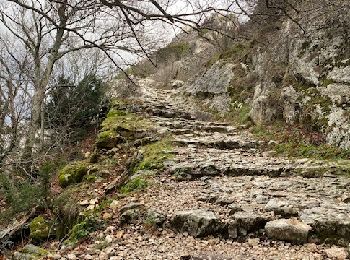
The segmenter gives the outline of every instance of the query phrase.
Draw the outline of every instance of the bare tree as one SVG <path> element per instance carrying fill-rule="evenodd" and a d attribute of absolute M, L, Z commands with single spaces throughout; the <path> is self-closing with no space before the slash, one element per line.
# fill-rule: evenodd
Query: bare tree
<path fill-rule="evenodd" d="M 0 76 L 0 168 L 3 161 L 6 157 L 18 147 L 19 141 L 24 134 L 23 130 L 20 126 L 24 124 L 28 115 L 28 108 L 27 104 L 30 99 L 30 87 L 24 73 L 24 69 L 27 64 L 27 57 L 13 54 L 10 50 L 14 46 L 10 45 L 10 41 L 2 41 L 1 43 L 2 49 L 0 53 L 0 63 L 1 67 Z"/>
<path fill-rule="evenodd" d="M 58 61 L 68 54 L 80 50 L 93 48 L 97 46 L 105 50 L 114 48 L 118 41 L 122 41 L 126 39 L 128 35 L 118 30 L 122 29 L 115 23 L 111 22 L 105 22 L 101 19 L 95 18 L 103 12 L 94 6 L 92 2 L 88 3 L 85 1 L 43 1 L 30 1 L 30 6 L 26 6 L 21 2 L 11 3 L 14 1 L 8 1 L 3 7 L 0 12 L 0 21 L 6 32 L 0 37 L 3 39 L 10 35 L 15 36 L 17 44 L 22 48 L 22 52 L 26 53 L 26 64 L 21 69 L 21 73 L 25 75 L 33 88 L 33 95 L 31 107 L 31 112 L 30 129 L 26 145 L 27 156 L 31 156 L 34 148 L 37 144 L 36 136 L 39 130 L 43 131 L 43 106 L 45 97 L 55 65 Z M 83 34 L 85 38 L 79 36 Z"/>

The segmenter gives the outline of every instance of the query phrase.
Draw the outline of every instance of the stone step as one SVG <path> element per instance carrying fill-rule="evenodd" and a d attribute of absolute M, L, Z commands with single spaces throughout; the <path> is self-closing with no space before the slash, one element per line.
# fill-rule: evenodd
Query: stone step
<path fill-rule="evenodd" d="M 225 163 L 220 164 L 220 160 L 216 161 L 199 162 L 193 163 L 179 160 L 166 163 L 167 172 L 177 180 L 182 181 L 196 180 L 203 177 L 226 176 L 230 176 L 234 177 L 241 176 L 266 176 L 273 177 L 300 176 L 304 176 L 310 178 L 317 178 L 321 176 L 335 176 L 340 173 L 348 171 L 348 169 L 336 168 L 328 166 L 306 166 L 294 164 L 283 164 L 271 162 L 266 162 L 263 164 L 258 164 L 250 163 L 252 164 L 233 163 L 229 165 L 225 165 Z"/>
<path fill-rule="evenodd" d="M 159 124 L 160 126 L 169 128 L 170 130 L 173 129 L 189 129 L 193 132 L 197 132 L 222 133 L 236 133 L 237 129 L 234 127 L 226 125 L 218 124 L 211 122 L 207 122 L 191 120 L 170 120 L 162 118 L 156 117 L 151 117 L 151 119 Z"/>
<path fill-rule="evenodd" d="M 214 139 L 209 136 L 197 136 L 199 137 L 194 136 L 190 137 L 182 136 L 177 136 L 174 141 L 176 145 L 185 147 L 190 146 L 202 147 L 213 148 L 223 150 L 248 149 L 255 149 L 259 147 L 262 143 L 257 141 L 249 140 L 244 140 L 240 137 L 230 136 L 223 136 L 227 138 Z"/>
<path fill-rule="evenodd" d="M 328 243 L 343 246 L 347 246 L 350 241 L 349 229 L 350 225 L 349 216 L 340 216 L 343 218 L 337 218 L 334 216 L 328 220 L 324 219 L 326 215 L 320 212 L 318 217 L 313 217 L 309 219 L 303 218 L 282 218 L 272 215 L 268 212 L 241 211 L 237 212 L 227 220 L 219 217 L 215 212 L 204 209 L 194 209 L 175 212 L 169 221 L 171 227 L 175 232 L 184 233 L 200 238 L 211 236 L 234 240 L 243 240 L 249 237 L 259 237 L 288 242 L 293 244 L 318 243 Z"/>

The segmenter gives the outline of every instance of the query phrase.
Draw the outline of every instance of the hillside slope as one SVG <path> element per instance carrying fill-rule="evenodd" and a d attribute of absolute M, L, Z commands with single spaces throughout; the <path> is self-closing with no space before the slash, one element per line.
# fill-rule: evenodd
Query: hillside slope
<path fill-rule="evenodd" d="M 47 202 L 48 208 L 34 208 L 32 212 L 14 221 L 7 227 L 0 230 L 0 249 L 5 259 L 195 259 L 347 259 L 350 239 L 349 198 L 350 153 L 349 149 L 349 98 L 347 72 L 349 68 L 346 32 L 348 16 L 346 12 L 337 31 L 327 28 L 323 30 L 310 30 L 308 35 L 300 33 L 296 24 L 286 20 L 276 20 L 273 27 L 261 30 L 254 22 L 239 26 L 234 18 L 228 21 L 215 17 L 207 23 L 226 29 L 234 39 L 206 30 L 201 30 L 179 35 L 171 44 L 153 54 L 157 68 L 146 59 L 128 69 L 132 82 L 119 74 L 110 85 L 111 108 L 100 129 L 92 149 L 83 160 L 68 164 L 57 173 L 52 183 L 52 195 Z M 315 28 L 315 24 L 304 21 L 306 27 Z M 317 20 L 317 29 L 322 24 L 330 21 Z"/>

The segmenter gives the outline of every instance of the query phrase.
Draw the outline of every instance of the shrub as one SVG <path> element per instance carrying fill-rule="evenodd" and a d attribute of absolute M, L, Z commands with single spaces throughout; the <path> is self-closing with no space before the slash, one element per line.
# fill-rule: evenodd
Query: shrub
<path fill-rule="evenodd" d="M 49 101 L 46 105 L 45 110 L 46 128 L 55 130 L 55 132 L 58 128 L 62 138 L 66 141 L 67 137 L 71 137 L 69 141 L 73 142 L 82 138 L 89 127 L 97 127 L 98 123 L 99 123 L 97 119 L 104 103 L 104 93 L 106 84 L 96 76 L 91 74 L 85 77 L 77 84 L 61 76 L 49 94 Z"/>
<path fill-rule="evenodd" d="M 42 187 L 40 183 L 32 183 L 27 180 L 14 180 L 5 175 L 0 173 L 0 196 L 2 193 L 8 208 L 0 213 L 0 222 L 6 224 L 18 213 L 26 212 L 38 206 L 42 206 L 45 198 Z"/>

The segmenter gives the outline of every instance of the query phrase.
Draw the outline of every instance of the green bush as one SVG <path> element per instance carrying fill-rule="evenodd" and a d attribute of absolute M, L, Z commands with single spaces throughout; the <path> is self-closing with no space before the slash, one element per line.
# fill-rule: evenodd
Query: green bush
<path fill-rule="evenodd" d="M 52 89 L 49 94 L 49 101 L 46 105 L 45 110 L 46 115 L 45 116 L 46 122 L 45 127 L 49 129 L 59 130 L 66 132 L 66 136 L 69 136 L 73 142 L 82 138 L 86 133 L 86 129 L 93 126 L 96 128 L 99 122 L 96 120 L 104 103 L 104 95 L 106 84 L 95 75 L 90 74 L 86 76 L 77 84 L 71 80 L 63 77 L 58 78 L 57 83 Z"/>
<path fill-rule="evenodd" d="M 0 212 L 0 223 L 6 224 L 16 215 L 23 212 L 26 212 L 37 206 L 42 206 L 45 198 L 42 185 L 39 183 L 32 183 L 27 180 L 10 179 L 9 177 L 4 174 L 0 174 L 0 196 L 3 196 L 5 200 L 7 206 L 6 210 Z"/>

